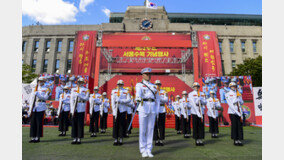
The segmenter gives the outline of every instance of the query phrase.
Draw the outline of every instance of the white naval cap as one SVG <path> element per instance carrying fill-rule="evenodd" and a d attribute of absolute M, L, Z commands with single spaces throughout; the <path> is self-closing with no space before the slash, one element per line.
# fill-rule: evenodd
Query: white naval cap
<path fill-rule="evenodd" d="M 152 69 L 150 68 L 145 68 L 141 70 L 141 74 L 147 73 L 151 73 L 152 71 Z"/>
<path fill-rule="evenodd" d="M 156 80 L 155 83 L 156 84 L 161 84 L 160 80 Z"/>
<path fill-rule="evenodd" d="M 122 84 L 124 84 L 123 80 L 118 80 L 117 83 L 117 85 Z"/>
<path fill-rule="evenodd" d="M 38 78 L 38 81 L 45 81 L 46 80 L 45 77 L 42 76 Z"/>
<path fill-rule="evenodd" d="M 215 94 L 215 91 L 211 90 L 210 93 L 211 94 Z"/>
<path fill-rule="evenodd" d="M 64 86 L 63 90 L 64 89 L 65 90 L 69 90 L 69 87 L 68 86 Z"/>
<path fill-rule="evenodd" d="M 75 77 L 73 76 L 69 78 L 71 79 L 68 79 L 74 81 L 75 79 Z"/>
<path fill-rule="evenodd" d="M 194 82 L 193 85 L 193 87 L 198 86 L 200 87 L 200 84 L 198 82 Z"/>
<path fill-rule="evenodd" d="M 78 82 L 84 82 L 84 80 L 81 76 L 78 80 Z"/>
<path fill-rule="evenodd" d="M 101 94 L 106 96 L 107 94 L 108 93 L 104 92 Z"/>
<path fill-rule="evenodd" d="M 99 90 L 99 88 L 100 87 L 96 86 L 95 85 L 94 90 Z"/>
<path fill-rule="evenodd" d="M 230 82 L 229 87 L 236 86 L 237 86 L 235 82 Z"/>
<path fill-rule="evenodd" d="M 187 94 L 187 91 L 183 91 L 182 94 L 182 95 Z"/>
<path fill-rule="evenodd" d="M 176 98 L 180 98 L 179 94 L 178 96 L 177 94 Z"/>

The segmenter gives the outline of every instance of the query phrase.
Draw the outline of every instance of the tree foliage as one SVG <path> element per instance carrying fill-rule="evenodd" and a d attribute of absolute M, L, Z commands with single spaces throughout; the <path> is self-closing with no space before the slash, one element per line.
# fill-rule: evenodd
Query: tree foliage
<path fill-rule="evenodd" d="M 237 65 L 229 75 L 230 76 L 248 76 L 250 75 L 252 79 L 252 82 L 253 86 L 262 86 L 262 56 L 258 56 L 258 57 L 254 59 L 250 58 L 243 61 L 245 62 L 242 64 Z"/>
<path fill-rule="evenodd" d="M 33 73 L 32 70 L 31 66 L 27 65 L 28 64 L 23 64 L 22 67 L 22 83 L 31 83 L 38 75 Z"/>

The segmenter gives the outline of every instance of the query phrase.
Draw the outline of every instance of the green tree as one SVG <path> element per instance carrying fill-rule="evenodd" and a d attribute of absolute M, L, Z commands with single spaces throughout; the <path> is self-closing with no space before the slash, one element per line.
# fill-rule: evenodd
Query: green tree
<path fill-rule="evenodd" d="M 243 64 L 241 64 L 237 65 L 229 75 L 230 76 L 248 76 L 250 75 L 252 79 L 252 82 L 253 86 L 262 86 L 262 56 L 258 56 L 258 57 L 254 59 L 250 58 L 246 59 Z"/>
<path fill-rule="evenodd" d="M 31 83 L 37 76 L 38 78 L 38 75 L 33 73 L 32 70 L 31 66 L 27 65 L 28 64 L 23 64 L 22 67 L 22 83 Z"/>

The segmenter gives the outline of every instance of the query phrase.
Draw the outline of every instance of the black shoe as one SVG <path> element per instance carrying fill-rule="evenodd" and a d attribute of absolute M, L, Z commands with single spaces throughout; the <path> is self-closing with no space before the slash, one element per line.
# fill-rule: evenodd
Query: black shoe
<path fill-rule="evenodd" d="M 160 144 L 157 140 L 155 143 L 155 146 L 160 146 Z"/>
<path fill-rule="evenodd" d="M 30 143 L 34 143 L 36 141 L 33 139 L 28 142 Z"/>
<path fill-rule="evenodd" d="M 238 143 L 238 146 L 243 146 L 243 144 L 240 140 Z"/>
<path fill-rule="evenodd" d="M 81 144 L 81 141 L 77 141 L 76 145 L 77 144 Z"/>
<path fill-rule="evenodd" d="M 129 138 L 129 135 L 127 134 L 123 137 L 125 138 Z"/>
<path fill-rule="evenodd" d="M 72 141 L 71 144 L 77 144 L 77 141 Z"/>
<path fill-rule="evenodd" d="M 123 142 L 121 138 L 118 143 L 119 146 L 123 145 Z"/>
<path fill-rule="evenodd" d="M 65 133 L 61 136 L 66 136 L 66 133 Z"/>
<path fill-rule="evenodd" d="M 202 140 L 199 144 L 199 146 L 204 146 L 204 144 Z"/>
<path fill-rule="evenodd" d="M 199 142 L 195 141 L 195 145 L 198 146 L 200 145 Z"/>
<path fill-rule="evenodd" d="M 160 141 L 159 144 L 160 146 L 164 146 L 164 143 Z"/>
<path fill-rule="evenodd" d="M 63 136 L 63 133 L 61 133 L 57 136 Z"/>
<path fill-rule="evenodd" d="M 116 139 L 113 144 L 115 146 L 119 145 L 118 144 L 118 141 Z"/>
<path fill-rule="evenodd" d="M 237 146 L 238 146 L 238 145 L 237 141 L 234 141 L 234 145 Z"/>

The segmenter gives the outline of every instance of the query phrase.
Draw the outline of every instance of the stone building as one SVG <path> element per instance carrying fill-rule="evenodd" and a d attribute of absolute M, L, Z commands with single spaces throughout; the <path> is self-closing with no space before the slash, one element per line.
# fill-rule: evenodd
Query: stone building
<path fill-rule="evenodd" d="M 26 26 L 22 28 L 22 59 L 23 63 L 31 65 L 34 69 L 36 73 L 54 73 L 58 70 L 59 74 L 66 74 L 71 68 L 73 53 L 74 42 L 76 31 L 90 30 L 94 30 L 106 32 L 159 32 L 182 33 L 188 33 L 192 31 L 216 31 L 219 42 L 219 46 L 221 54 L 223 73 L 228 75 L 236 65 L 242 63 L 247 58 L 254 58 L 262 54 L 262 15 L 256 15 L 224 14 L 204 14 L 182 13 L 167 13 L 164 7 L 159 6 L 157 9 L 146 9 L 145 6 L 129 6 L 125 13 L 120 13 L 114 12 L 110 14 L 109 23 L 104 23 L 97 25 L 42 25 Z M 152 27 L 148 30 L 141 29 L 141 21 L 146 17 L 152 21 Z"/>

